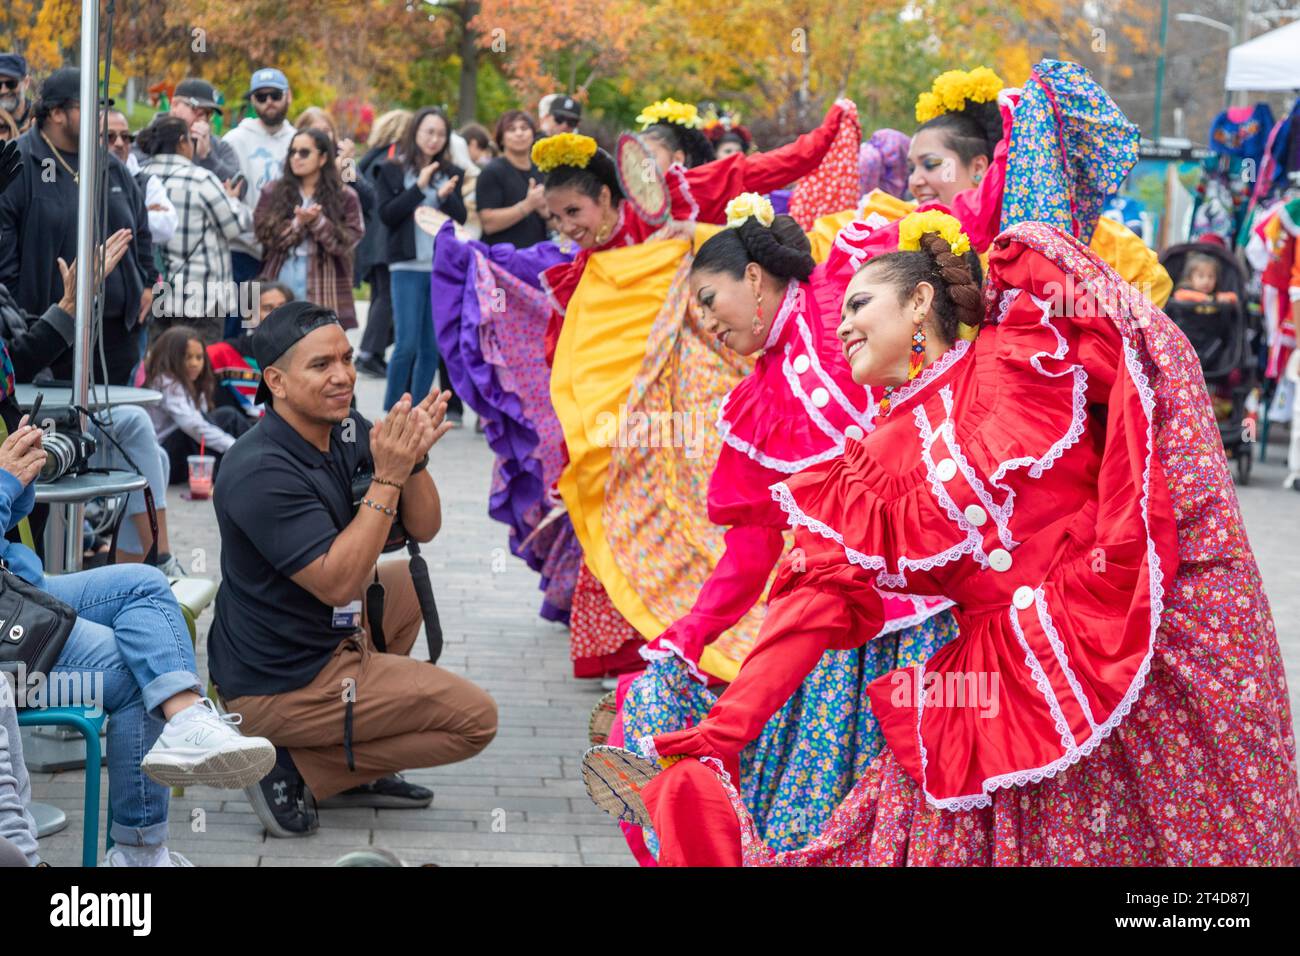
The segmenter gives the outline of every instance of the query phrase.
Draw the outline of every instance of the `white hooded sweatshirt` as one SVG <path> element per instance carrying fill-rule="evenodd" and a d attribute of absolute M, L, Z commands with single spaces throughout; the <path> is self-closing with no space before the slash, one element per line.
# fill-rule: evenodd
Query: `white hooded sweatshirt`
<path fill-rule="evenodd" d="M 255 209 L 263 188 L 281 176 L 286 155 L 296 130 L 287 120 L 273 133 L 269 132 L 259 118 L 246 116 L 240 124 L 225 135 L 223 141 L 231 146 L 238 157 L 240 168 L 248 184 L 243 201 L 251 212 Z M 261 259 L 261 249 L 251 229 L 230 242 L 232 252 L 241 252 Z"/>

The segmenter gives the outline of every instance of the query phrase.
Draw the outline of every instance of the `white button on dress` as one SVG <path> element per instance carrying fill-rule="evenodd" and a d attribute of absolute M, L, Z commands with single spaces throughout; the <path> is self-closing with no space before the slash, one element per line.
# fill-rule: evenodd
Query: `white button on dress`
<path fill-rule="evenodd" d="M 964 516 L 970 523 L 976 527 L 982 526 L 987 522 L 988 516 L 986 511 L 979 505 L 971 504 L 964 509 Z"/>
<path fill-rule="evenodd" d="M 935 470 L 937 477 L 942 481 L 946 482 L 952 480 L 957 474 L 957 466 L 954 460 L 950 458 L 945 458 L 937 463 Z"/>
<path fill-rule="evenodd" d="M 1013 603 L 1015 607 L 1021 610 L 1026 610 L 1034 604 L 1035 600 L 1035 593 L 1033 589 L 1027 586 L 1019 586 L 1013 594 Z"/>
<path fill-rule="evenodd" d="M 845 428 L 844 432 L 847 438 L 854 440 L 860 440 L 864 437 L 864 433 L 863 429 L 856 425 L 850 425 Z"/>
<path fill-rule="evenodd" d="M 811 363 L 809 357 L 805 354 L 800 354 L 794 358 L 792 365 L 794 372 L 801 375 L 805 373 L 809 368 Z"/>
<path fill-rule="evenodd" d="M 989 563 L 991 568 L 998 572 L 1004 572 L 1012 568 L 1013 560 L 1011 555 L 1007 550 L 999 548 L 992 551 L 988 554 Z"/>
<path fill-rule="evenodd" d="M 823 387 L 817 387 L 811 394 L 811 400 L 815 407 L 822 408 L 826 406 L 830 400 L 829 392 Z"/>

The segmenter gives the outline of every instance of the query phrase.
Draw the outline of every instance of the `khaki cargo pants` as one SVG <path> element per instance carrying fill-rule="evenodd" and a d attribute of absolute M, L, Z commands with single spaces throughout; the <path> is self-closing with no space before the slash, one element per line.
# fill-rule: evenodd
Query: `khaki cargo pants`
<path fill-rule="evenodd" d="M 405 559 L 380 563 L 377 570 L 385 589 L 383 628 L 388 652 L 380 653 L 374 646 L 368 614 L 363 611 L 363 631 L 343 640 L 312 683 L 288 693 L 235 697 L 224 701 L 228 710 L 243 715 L 242 733 L 266 737 L 278 746 L 286 747 L 313 794 L 320 800 L 399 771 L 454 763 L 476 755 L 495 738 L 498 711 L 492 697 L 471 682 L 445 669 L 408 657 L 423 621 Z M 349 769 L 344 746 L 345 721 L 350 697 L 352 708 L 351 747 L 354 769 Z"/>

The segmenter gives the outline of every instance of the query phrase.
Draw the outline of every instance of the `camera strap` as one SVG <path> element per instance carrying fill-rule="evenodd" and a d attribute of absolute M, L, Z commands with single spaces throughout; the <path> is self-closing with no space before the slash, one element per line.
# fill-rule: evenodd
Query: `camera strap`
<path fill-rule="evenodd" d="M 152 540 L 148 552 L 144 558 L 144 564 L 155 565 L 158 557 L 158 524 L 155 500 L 151 488 L 146 483 L 143 492 Z M 119 452 L 133 471 L 138 475 L 145 477 L 142 470 L 93 413 L 80 406 L 74 406 L 74 410 L 85 415 Z M 115 563 L 119 531 L 125 512 L 115 524 L 110 546 L 109 563 Z"/>
<path fill-rule="evenodd" d="M 420 553 L 418 543 L 408 538 L 407 549 L 410 556 L 409 568 L 424 622 L 431 664 L 436 664 L 443 649 L 443 633 L 426 562 Z"/>
<path fill-rule="evenodd" d="M 365 597 L 367 618 L 370 628 L 372 641 L 376 649 L 381 653 L 386 652 L 387 646 L 383 626 L 385 590 L 380 580 L 376 565 L 374 580 L 367 588 Z"/>

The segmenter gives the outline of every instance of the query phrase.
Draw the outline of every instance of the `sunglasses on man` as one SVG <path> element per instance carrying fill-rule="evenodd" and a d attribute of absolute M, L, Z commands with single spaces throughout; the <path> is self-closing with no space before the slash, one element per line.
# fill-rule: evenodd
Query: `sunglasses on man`
<path fill-rule="evenodd" d="M 16 90 L 21 86 L 22 80 L 9 77 L 0 77 L 0 91 L 9 91 Z"/>
<path fill-rule="evenodd" d="M 128 131 L 110 131 L 106 132 L 106 139 L 110 144 L 120 141 L 126 144 L 132 144 L 136 135 Z"/>
<path fill-rule="evenodd" d="M 252 93 L 252 97 L 259 105 L 268 102 L 280 102 L 284 96 L 283 91 L 277 90 L 263 90 Z"/>

